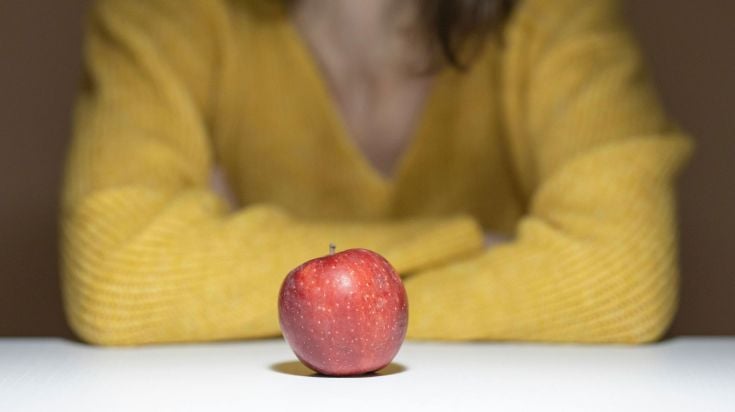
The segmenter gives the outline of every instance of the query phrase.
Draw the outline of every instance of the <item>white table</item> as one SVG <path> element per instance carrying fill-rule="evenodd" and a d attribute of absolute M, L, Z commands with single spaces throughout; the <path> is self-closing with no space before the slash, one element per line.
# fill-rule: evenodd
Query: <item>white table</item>
<path fill-rule="evenodd" d="M 404 410 L 483 411 L 735 411 L 735 338 L 678 338 L 654 345 L 637 347 L 482 343 L 470 344 L 406 343 L 390 368 L 382 375 L 359 378 L 330 378 L 314 376 L 297 362 L 285 343 L 280 340 L 134 348 L 97 348 L 55 338 L 42 339 L 0 338 L 0 411 L 218 411 L 307 410 L 376 411 Z"/>

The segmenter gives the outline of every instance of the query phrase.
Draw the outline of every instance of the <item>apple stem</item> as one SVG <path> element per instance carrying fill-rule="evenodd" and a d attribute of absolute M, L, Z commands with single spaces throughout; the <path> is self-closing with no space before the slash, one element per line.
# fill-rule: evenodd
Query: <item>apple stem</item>
<path fill-rule="evenodd" d="M 329 247 L 329 255 L 334 255 L 336 247 L 335 244 L 330 242 Z"/>

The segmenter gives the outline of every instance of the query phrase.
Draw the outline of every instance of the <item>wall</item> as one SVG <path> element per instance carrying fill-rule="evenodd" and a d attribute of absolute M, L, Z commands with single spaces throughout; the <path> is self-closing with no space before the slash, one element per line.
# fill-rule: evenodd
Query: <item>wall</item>
<path fill-rule="evenodd" d="M 53 1 L 5 0 L 0 3 L 0 335 L 69 335 L 62 316 L 57 273 L 57 198 L 63 154 L 68 142 L 69 116 L 79 70 L 80 20 L 87 2 L 80 0 Z M 727 178 L 735 176 L 735 68 L 735 26 L 730 19 L 735 13 L 735 3 L 722 0 L 654 0 L 638 1 L 628 0 L 631 21 L 638 32 L 669 111 L 698 140 L 698 151 L 681 181 L 681 199 L 683 291 L 681 308 L 672 333 L 735 334 L 735 251 L 732 233 L 735 229 L 735 191 Z"/>
<path fill-rule="evenodd" d="M 683 291 L 679 314 L 673 326 L 673 333 L 735 334 L 735 217 L 735 185 L 729 179 L 735 177 L 735 30 L 732 19 L 735 14 L 735 2 L 719 0 L 690 1 L 686 0 L 628 0 L 630 18 L 650 59 L 651 67 L 668 111 L 697 139 L 697 151 L 689 168 L 681 179 L 681 220 Z"/>

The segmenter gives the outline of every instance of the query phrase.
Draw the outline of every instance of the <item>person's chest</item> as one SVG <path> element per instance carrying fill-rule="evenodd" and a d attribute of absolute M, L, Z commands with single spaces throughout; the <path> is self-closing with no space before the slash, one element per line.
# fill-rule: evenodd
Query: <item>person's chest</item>
<path fill-rule="evenodd" d="M 353 82 L 341 82 L 329 81 L 330 75 L 323 69 L 320 74 L 329 88 L 333 109 L 343 126 L 344 137 L 353 143 L 364 158 L 384 178 L 389 179 L 395 176 L 397 167 L 402 156 L 415 136 L 419 118 L 424 109 L 427 97 L 430 93 L 430 79 L 406 79 L 405 83 L 396 82 L 376 84 L 360 79 Z"/>
<path fill-rule="evenodd" d="M 359 2 L 331 3 L 335 9 L 325 10 L 325 3 L 300 1 L 289 11 L 288 18 L 296 33 L 295 39 L 306 48 L 315 69 L 330 97 L 333 108 L 343 125 L 346 138 L 353 142 L 372 167 L 387 178 L 393 177 L 399 158 L 414 135 L 417 119 L 423 108 L 434 78 L 434 72 L 428 69 L 428 54 L 417 37 L 408 35 L 409 27 L 375 19 L 374 16 L 383 15 L 376 3 Z"/>
<path fill-rule="evenodd" d="M 502 145 L 496 53 L 488 49 L 466 74 L 447 69 L 439 74 L 423 100 L 413 108 L 416 112 L 407 131 L 405 123 L 376 138 L 364 133 L 373 143 L 360 142 L 358 133 L 351 132 L 344 110 L 340 108 L 315 60 L 292 26 L 280 23 L 273 23 L 258 30 L 249 27 L 234 32 L 232 50 L 222 69 L 213 128 L 215 152 L 241 204 L 275 203 L 300 216 L 318 218 L 355 218 L 370 219 L 460 213 L 472 213 L 485 225 L 496 229 L 510 226 L 520 213 L 520 206 L 512 184 L 511 168 Z M 392 157 L 390 175 L 375 161 L 381 156 Z M 391 124 L 387 122 L 372 131 Z"/>

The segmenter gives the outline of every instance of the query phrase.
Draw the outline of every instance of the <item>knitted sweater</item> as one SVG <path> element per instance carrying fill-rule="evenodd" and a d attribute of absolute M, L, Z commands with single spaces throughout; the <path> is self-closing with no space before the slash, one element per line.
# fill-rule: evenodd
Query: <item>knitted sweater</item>
<path fill-rule="evenodd" d="M 527 0 L 518 5 L 502 35 L 491 38 L 467 72 L 441 68 L 396 174 L 386 178 L 369 163 L 349 137 L 320 70 L 279 2 L 258 0 L 102 0 L 90 12 L 85 55 L 85 75 L 75 113 L 75 128 L 66 166 L 61 218 L 63 290 L 67 316 L 73 329 L 84 341 L 111 346 L 278 336 L 277 293 L 286 272 L 308 259 L 326 254 L 331 241 L 341 249 L 364 246 L 385 256 L 403 276 L 409 299 L 409 339 L 645 342 L 657 339 L 666 329 L 676 309 L 678 278 L 675 182 L 692 149 L 692 141 L 668 122 L 648 81 L 639 51 L 621 19 L 618 2 L 611 0 Z M 241 206 L 233 209 L 209 184 L 211 172 L 221 166 Z M 483 232 L 501 233 L 513 241 L 488 249 L 483 246 Z"/>

